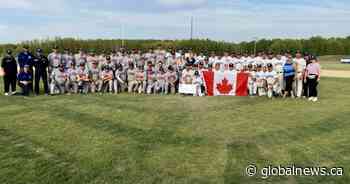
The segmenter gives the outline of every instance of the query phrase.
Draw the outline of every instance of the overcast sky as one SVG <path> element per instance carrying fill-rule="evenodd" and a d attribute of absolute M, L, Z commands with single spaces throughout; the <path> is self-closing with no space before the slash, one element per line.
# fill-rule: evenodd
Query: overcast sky
<path fill-rule="evenodd" d="M 190 17 L 194 16 L 194 38 L 208 38 L 216 40 L 235 41 L 251 41 L 254 37 L 263 38 L 303 38 L 318 35 L 329 37 L 334 36 L 350 36 L 350 0 L 344 0 L 225 0 L 83 0 L 0 0 L 0 43 L 10 43 L 33 39 L 40 39 L 58 36 L 64 37 L 95 38 L 118 38 L 123 37 L 131 39 L 137 38 L 146 39 L 182 39 L 190 37 Z"/>

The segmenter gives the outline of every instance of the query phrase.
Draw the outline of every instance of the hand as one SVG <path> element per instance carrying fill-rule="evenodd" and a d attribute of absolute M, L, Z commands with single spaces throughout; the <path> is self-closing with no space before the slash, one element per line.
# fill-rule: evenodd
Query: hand
<path fill-rule="evenodd" d="M 320 78 L 318 78 L 317 81 L 318 83 L 320 80 Z"/>

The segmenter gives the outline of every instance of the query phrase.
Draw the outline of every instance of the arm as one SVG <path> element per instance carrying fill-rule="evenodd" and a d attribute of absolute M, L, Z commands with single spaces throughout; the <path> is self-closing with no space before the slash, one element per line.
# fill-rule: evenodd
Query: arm
<path fill-rule="evenodd" d="M 317 70 L 318 75 L 318 79 L 317 79 L 319 82 L 321 75 L 321 73 L 320 69 L 321 71 L 320 66 L 318 63 L 318 72 Z"/>
<path fill-rule="evenodd" d="M 306 67 L 304 77 L 304 82 L 306 82 L 308 74 L 308 71 Z"/>

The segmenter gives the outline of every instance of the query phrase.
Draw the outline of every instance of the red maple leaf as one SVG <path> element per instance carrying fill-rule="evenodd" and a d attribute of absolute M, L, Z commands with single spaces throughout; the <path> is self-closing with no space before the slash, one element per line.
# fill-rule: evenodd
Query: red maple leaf
<path fill-rule="evenodd" d="M 217 84 L 217 90 L 222 94 L 228 94 L 232 91 L 233 87 L 231 83 L 230 85 L 229 82 L 225 77 L 221 82 L 222 83 Z"/>

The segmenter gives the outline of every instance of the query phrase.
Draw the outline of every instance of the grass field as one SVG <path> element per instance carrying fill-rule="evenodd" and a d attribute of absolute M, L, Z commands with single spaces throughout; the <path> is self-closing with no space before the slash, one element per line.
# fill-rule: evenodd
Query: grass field
<path fill-rule="evenodd" d="M 318 59 L 320 59 L 320 63 L 322 67 L 322 69 L 331 70 L 339 70 L 350 71 L 350 64 L 344 64 L 340 63 L 340 61 L 343 56 L 339 55 L 331 55 L 327 56 L 322 56 Z"/>
<path fill-rule="evenodd" d="M 29 98 L 0 96 L 0 184 L 62 184 L 67 183 L 71 184 L 146 183 L 233 183 L 241 184 L 260 183 L 293 184 L 297 183 L 350 184 L 350 94 L 349 79 L 340 79 L 324 78 L 321 82 L 321 100 L 316 103 L 310 103 L 304 100 L 227 97 L 199 98 L 175 96 L 161 96 L 105 95 L 38 97 Z M 245 168 L 250 164 L 255 164 L 260 168 L 270 165 L 283 165 L 344 167 L 344 176 L 322 177 L 272 177 L 265 179 L 245 176 Z"/>

